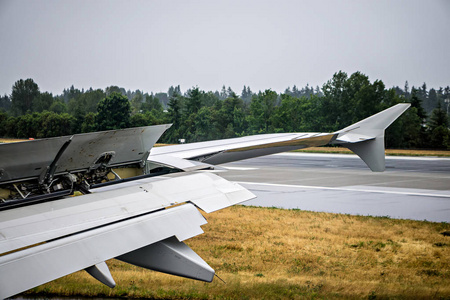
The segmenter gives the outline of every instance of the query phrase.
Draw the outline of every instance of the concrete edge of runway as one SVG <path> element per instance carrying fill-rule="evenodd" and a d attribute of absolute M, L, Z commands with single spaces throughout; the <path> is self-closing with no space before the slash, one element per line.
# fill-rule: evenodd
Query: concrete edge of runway
<path fill-rule="evenodd" d="M 351 153 L 347 154 L 333 153 L 320 153 L 300 152 L 282 152 L 284 153 L 273 154 L 273 156 L 295 156 L 310 157 L 314 156 L 319 157 L 319 156 L 324 157 L 337 157 L 341 158 L 360 159 L 356 154 Z M 390 155 L 386 155 L 385 158 L 389 160 L 389 159 L 410 160 L 450 160 L 450 157 L 428 156 L 418 156 Z"/>

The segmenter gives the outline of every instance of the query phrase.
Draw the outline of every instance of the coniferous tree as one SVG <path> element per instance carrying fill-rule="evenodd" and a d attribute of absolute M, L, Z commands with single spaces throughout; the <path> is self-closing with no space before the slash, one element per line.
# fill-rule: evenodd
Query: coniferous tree
<path fill-rule="evenodd" d="M 241 93 L 241 99 L 244 99 L 248 97 L 247 92 L 247 91 L 245 84 Z"/>
<path fill-rule="evenodd" d="M 5 94 L 4 96 L 0 97 L 0 111 L 9 111 L 11 107 L 11 102 L 9 97 Z"/>
<path fill-rule="evenodd" d="M 245 103 L 249 103 L 251 101 L 253 94 L 249 86 L 246 87 L 244 84 L 244 87 L 241 93 L 241 98 L 244 102 Z"/>
<path fill-rule="evenodd" d="M 171 128 L 163 135 L 163 139 L 167 142 L 172 143 L 178 143 L 178 139 L 183 137 L 181 136 L 182 114 L 182 97 L 180 94 L 174 93 L 170 99 L 168 103 L 168 122 L 172 124 Z"/>
<path fill-rule="evenodd" d="M 424 109 L 422 104 L 422 100 L 417 96 L 417 91 L 414 87 L 411 92 L 411 106 L 416 108 L 417 109 L 417 113 L 419 117 L 422 121 L 422 125 L 426 123 L 427 115 Z"/>
<path fill-rule="evenodd" d="M 450 134 L 448 126 L 449 122 L 447 113 L 442 108 L 440 103 L 438 103 L 438 106 L 433 110 L 428 124 L 429 126 L 428 130 L 430 131 L 430 143 L 431 147 L 436 148 L 442 148 L 446 149 L 450 147 Z"/>
<path fill-rule="evenodd" d="M 405 81 L 404 90 L 405 98 L 408 99 L 409 97 L 409 85 L 408 81 Z"/>
<path fill-rule="evenodd" d="M 134 93 L 133 97 L 130 102 L 131 110 L 131 114 L 134 115 L 141 112 L 141 105 L 142 105 L 144 101 L 144 97 L 142 92 L 138 90 Z"/>
<path fill-rule="evenodd" d="M 223 85 L 221 91 L 219 95 L 220 95 L 219 99 L 221 100 L 225 100 L 228 97 L 227 90 L 225 86 L 226 85 Z"/>
<path fill-rule="evenodd" d="M 430 106 L 431 110 L 437 107 L 438 103 L 438 98 L 436 90 L 433 88 L 431 88 L 428 93 L 428 105 Z"/>
<path fill-rule="evenodd" d="M 197 113 L 200 108 L 201 108 L 202 104 L 202 96 L 203 92 L 201 91 L 200 91 L 199 87 L 193 87 L 195 88 L 191 89 L 186 100 L 185 111 L 186 109 L 186 114 L 189 115 L 193 113 Z"/>

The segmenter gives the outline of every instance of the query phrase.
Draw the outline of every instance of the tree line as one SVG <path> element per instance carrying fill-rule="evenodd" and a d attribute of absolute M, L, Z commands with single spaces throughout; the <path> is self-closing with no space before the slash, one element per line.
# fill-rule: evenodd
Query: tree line
<path fill-rule="evenodd" d="M 450 149 L 449 118 L 447 113 L 450 99 L 450 87 L 428 90 L 425 83 L 419 88 L 414 87 L 410 89 L 407 81 L 403 89 L 398 86 L 388 89 L 381 80 L 370 81 L 367 75 L 357 72 L 350 75 L 341 71 L 336 73 L 320 88 L 307 85 L 303 88 L 289 87 L 281 94 L 269 89 L 255 93 L 248 86 L 244 86 L 239 96 L 230 88 L 222 87 L 221 91 L 204 91 L 197 87 L 193 87 L 182 93 L 180 86 L 171 86 L 166 93 L 149 94 L 139 90 L 131 91 L 115 86 L 99 89 L 80 90 L 72 86 L 59 95 L 54 96 L 47 92 L 40 92 L 38 85 L 31 79 L 20 79 L 13 85 L 11 95 L 0 97 L 0 136 L 20 138 L 41 138 L 95 131 L 169 123 L 174 125 L 162 136 L 162 142 L 178 143 L 180 139 L 191 142 L 237 137 L 254 134 L 286 132 L 330 132 L 338 130 L 395 104 L 406 102 L 411 103 L 411 108 L 395 122 L 386 132 L 386 146 L 392 148 L 435 148 Z"/>

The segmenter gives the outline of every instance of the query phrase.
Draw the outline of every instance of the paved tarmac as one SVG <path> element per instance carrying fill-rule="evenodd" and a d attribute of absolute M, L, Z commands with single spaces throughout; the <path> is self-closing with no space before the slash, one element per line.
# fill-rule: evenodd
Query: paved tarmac
<path fill-rule="evenodd" d="M 229 170 L 219 174 L 226 179 L 238 182 L 253 192 L 258 198 L 245 202 L 244 205 L 249 205 L 298 209 L 359 215 L 388 216 L 394 218 L 425 220 L 437 222 L 450 222 L 450 158 L 418 157 L 386 157 L 386 172 L 371 172 L 364 162 L 354 155 L 293 153 L 285 153 L 221 165 Z"/>

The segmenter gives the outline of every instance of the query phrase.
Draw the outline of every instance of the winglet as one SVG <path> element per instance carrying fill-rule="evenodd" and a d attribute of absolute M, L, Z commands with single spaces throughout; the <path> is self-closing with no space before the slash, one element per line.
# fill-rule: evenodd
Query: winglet
<path fill-rule="evenodd" d="M 390 125 L 402 114 L 410 107 L 410 103 L 401 103 L 380 112 L 376 114 L 336 132 L 337 136 L 335 141 L 333 143 L 342 145 L 348 148 L 360 157 L 369 167 L 373 172 L 381 172 L 385 170 L 385 156 L 384 133 L 386 128 Z"/>

